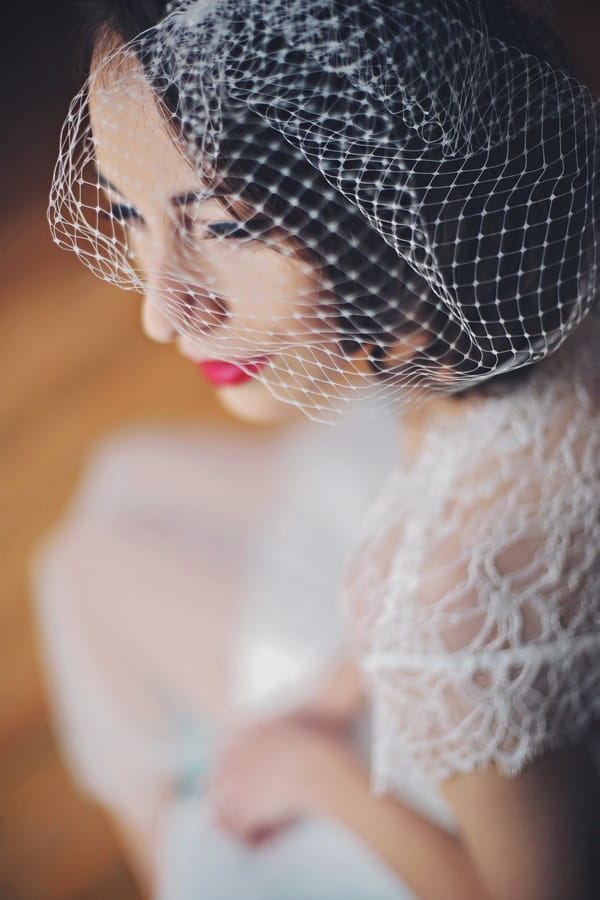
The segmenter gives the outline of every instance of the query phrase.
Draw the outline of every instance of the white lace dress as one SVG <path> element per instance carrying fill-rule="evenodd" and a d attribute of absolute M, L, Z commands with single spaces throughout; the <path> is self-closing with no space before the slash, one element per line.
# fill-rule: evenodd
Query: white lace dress
<path fill-rule="evenodd" d="M 434 786 L 446 777 L 494 765 L 501 773 L 514 774 L 547 749 L 576 742 L 591 733 L 600 716 L 600 323 L 590 317 L 556 355 L 545 361 L 521 384 L 435 418 L 422 435 L 421 447 L 410 464 L 394 470 L 367 518 L 345 584 L 349 623 L 359 649 L 373 704 L 373 770 L 376 789 L 418 793 L 418 804 L 426 798 L 445 816 Z"/>
<path fill-rule="evenodd" d="M 588 738 L 600 711 L 600 324 L 590 317 L 556 355 L 502 395 L 473 398 L 431 421 L 412 460 L 401 461 L 392 424 L 358 418 L 335 429 L 300 427 L 286 436 L 227 446 L 227 437 L 189 429 L 141 429 L 117 438 L 98 453 L 68 514 L 36 561 L 36 583 L 44 650 L 66 751 L 78 779 L 106 806 L 143 824 L 156 783 L 176 780 L 181 787 L 162 828 L 159 896 L 173 900 L 217 900 L 233 897 L 240 884 L 256 900 L 325 898 L 403 900 L 411 895 L 351 836 L 317 821 L 262 858 L 235 849 L 215 832 L 201 794 L 211 739 L 195 684 L 200 636 L 207 626 L 203 595 L 217 588 L 206 572 L 233 571 L 244 592 L 233 651 L 235 693 L 242 709 L 261 715 L 293 705 L 309 693 L 344 642 L 340 604 L 368 686 L 372 705 L 372 765 L 376 790 L 391 790 L 439 822 L 453 824 L 436 788 L 444 777 L 492 765 L 510 775 L 550 747 Z M 317 851 L 323 859 L 316 884 L 284 874 L 309 869 Z"/>

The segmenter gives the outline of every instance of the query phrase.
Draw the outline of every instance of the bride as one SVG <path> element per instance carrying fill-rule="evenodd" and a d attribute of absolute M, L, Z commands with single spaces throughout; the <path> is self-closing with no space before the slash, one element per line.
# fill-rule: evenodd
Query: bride
<path fill-rule="evenodd" d="M 152 339 L 172 343 L 213 383 L 225 407 L 241 418 L 271 422 L 298 409 L 316 421 L 255 437 L 147 428 L 112 441 L 94 459 L 73 507 L 38 559 L 37 580 L 42 628 L 59 725 L 76 777 L 113 813 L 137 864 L 159 897 L 332 897 L 514 900 L 596 897 L 598 890 L 598 777 L 593 736 L 599 716 L 600 459 L 597 291 L 598 105 L 573 76 L 550 21 L 534 20 L 508 4 L 276 0 L 109 3 L 85 4 L 91 76 L 68 114 L 49 212 L 55 238 L 103 278 L 143 292 L 143 326 Z M 318 425 L 348 411 L 334 430 Z"/>

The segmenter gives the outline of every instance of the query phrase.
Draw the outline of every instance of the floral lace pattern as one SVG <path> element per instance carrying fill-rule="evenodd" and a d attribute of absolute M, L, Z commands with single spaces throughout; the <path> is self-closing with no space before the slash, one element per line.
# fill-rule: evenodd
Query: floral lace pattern
<path fill-rule="evenodd" d="M 529 379 L 501 396 L 480 398 L 458 415 L 439 418 L 427 428 L 418 457 L 407 471 L 395 471 L 372 510 L 346 578 L 345 597 L 350 626 L 356 640 L 374 708 L 374 782 L 379 791 L 399 785 L 414 766 L 435 780 L 493 765 L 503 774 L 513 774 L 546 749 L 579 740 L 600 717 L 600 366 L 600 322 L 592 316 L 555 356 L 542 363 Z"/>

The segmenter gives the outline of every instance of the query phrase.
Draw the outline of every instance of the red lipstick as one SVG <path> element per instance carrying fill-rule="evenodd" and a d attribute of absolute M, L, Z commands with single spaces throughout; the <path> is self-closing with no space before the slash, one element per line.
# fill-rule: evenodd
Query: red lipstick
<path fill-rule="evenodd" d="M 261 357 L 236 364 L 218 360 L 207 360 L 198 362 L 197 367 L 207 380 L 217 387 L 234 386 L 247 382 L 271 361 L 269 357 Z"/>

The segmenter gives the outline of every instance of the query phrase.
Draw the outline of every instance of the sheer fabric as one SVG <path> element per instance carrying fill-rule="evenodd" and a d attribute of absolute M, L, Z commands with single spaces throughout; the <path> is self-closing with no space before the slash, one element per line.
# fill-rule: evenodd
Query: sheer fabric
<path fill-rule="evenodd" d="M 142 291 L 179 333 L 194 343 L 199 359 L 227 360 L 258 379 L 275 395 L 319 421 L 331 421 L 366 396 L 373 402 L 421 398 L 424 389 L 447 393 L 542 359 L 554 351 L 591 311 L 598 285 L 599 147 L 600 108 L 586 87 L 570 76 L 552 29 L 504 0 L 368 0 L 176 0 L 158 25 L 103 58 L 72 105 L 65 123 L 49 208 L 53 238 L 99 276 L 122 287 Z M 219 195 L 232 217 L 226 225 L 206 211 Z M 183 165 L 185 174 L 177 188 L 159 176 Z M 155 239 L 166 234 L 169 253 L 156 253 Z M 240 284 L 231 273 L 246 273 Z"/>
<path fill-rule="evenodd" d="M 514 774 L 546 749 L 578 740 L 600 716 L 600 427 L 599 321 L 592 317 L 553 359 L 546 360 L 528 381 L 499 397 L 482 397 L 462 411 L 459 405 L 426 429 L 420 451 L 412 464 L 393 473 L 364 526 L 362 540 L 346 576 L 346 605 L 374 703 L 374 773 L 377 789 L 400 788 L 415 767 L 435 780 L 493 765 L 506 775 Z"/>

